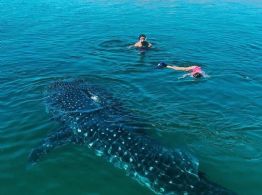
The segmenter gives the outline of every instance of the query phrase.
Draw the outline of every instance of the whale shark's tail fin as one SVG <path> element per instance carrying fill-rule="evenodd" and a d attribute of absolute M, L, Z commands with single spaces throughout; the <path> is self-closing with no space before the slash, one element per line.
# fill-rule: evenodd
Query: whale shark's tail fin
<path fill-rule="evenodd" d="M 43 156 L 51 151 L 56 148 L 64 145 L 71 142 L 72 140 L 72 136 L 73 132 L 67 129 L 60 129 L 60 130 L 54 133 L 53 133 L 44 139 L 39 146 L 33 149 L 29 155 L 29 159 L 28 159 L 31 164 L 34 164 L 42 158 Z"/>

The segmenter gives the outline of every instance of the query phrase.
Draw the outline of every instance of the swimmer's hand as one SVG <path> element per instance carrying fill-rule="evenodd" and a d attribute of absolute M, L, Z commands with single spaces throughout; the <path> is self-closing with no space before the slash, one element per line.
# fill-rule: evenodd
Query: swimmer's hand
<path fill-rule="evenodd" d="M 130 49 L 136 46 L 133 45 L 130 45 L 126 48 Z"/>
<path fill-rule="evenodd" d="M 179 77 L 178 76 L 178 80 L 183 79 L 189 76 L 191 76 L 191 74 L 189 73 L 185 74 L 183 76 Z"/>
<path fill-rule="evenodd" d="M 162 69 L 168 66 L 167 65 L 165 62 L 161 62 L 155 67 L 158 69 Z"/>

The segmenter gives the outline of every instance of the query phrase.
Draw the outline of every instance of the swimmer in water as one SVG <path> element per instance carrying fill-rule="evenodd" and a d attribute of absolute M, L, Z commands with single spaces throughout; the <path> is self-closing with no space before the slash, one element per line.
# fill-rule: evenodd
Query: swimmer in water
<path fill-rule="evenodd" d="M 184 77 L 189 76 L 196 78 L 200 78 L 205 76 L 205 73 L 202 71 L 201 67 L 197 66 L 181 67 L 176 66 L 172 65 L 169 65 L 163 62 L 160 62 L 157 66 L 158 69 L 169 68 L 169 69 L 173 69 L 178 71 L 182 71 L 191 72 L 185 75 L 184 76 Z"/>
<path fill-rule="evenodd" d="M 146 35 L 142 34 L 140 36 L 139 34 L 138 41 L 138 42 L 134 44 L 134 47 L 139 48 L 151 48 L 152 46 L 152 44 L 145 40 L 147 39 Z"/>

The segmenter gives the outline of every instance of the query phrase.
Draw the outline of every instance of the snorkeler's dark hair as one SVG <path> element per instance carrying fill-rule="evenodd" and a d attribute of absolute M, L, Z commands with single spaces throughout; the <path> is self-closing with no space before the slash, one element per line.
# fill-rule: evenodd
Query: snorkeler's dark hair
<path fill-rule="evenodd" d="M 140 34 L 138 38 L 139 40 L 142 36 L 143 37 L 147 38 L 145 34 Z"/>
<path fill-rule="evenodd" d="M 204 76 L 202 74 L 197 72 L 198 73 L 193 74 L 194 79 L 195 78 L 200 78 Z"/>

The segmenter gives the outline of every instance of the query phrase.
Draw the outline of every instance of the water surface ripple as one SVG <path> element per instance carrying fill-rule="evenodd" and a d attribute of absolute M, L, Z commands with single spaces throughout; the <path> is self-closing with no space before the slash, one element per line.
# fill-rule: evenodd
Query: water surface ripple
<path fill-rule="evenodd" d="M 122 172 L 97 157 L 85 147 L 67 146 L 54 151 L 35 167 L 27 169 L 27 158 L 30 151 L 48 132 L 57 129 L 59 125 L 50 119 L 44 104 L 43 95 L 47 86 L 55 80 L 74 78 L 81 78 L 101 85 L 110 90 L 123 104 L 125 108 L 141 119 L 136 125 L 142 127 L 162 141 L 172 146 L 186 148 L 200 160 L 200 168 L 212 180 L 242 195 L 262 193 L 262 100 L 262 73 L 261 69 L 262 55 L 262 1 L 232 0 L 212 1 L 160 0 L 149 1 L 135 0 L 113 1 L 97 0 L 45 0 L 25 1 L 21 0 L 7 1 L 0 0 L 1 13 L 0 18 L 0 117 L 1 121 L 0 128 L 0 194 L 152 194 L 147 188 L 139 185 Z M 168 70 L 157 70 L 153 68 L 160 60 L 181 65 L 199 63 L 210 77 L 199 81 L 188 79 L 177 79 L 183 74 Z M 135 42 L 140 33 L 146 33 L 155 47 L 144 54 L 127 46 Z"/>

